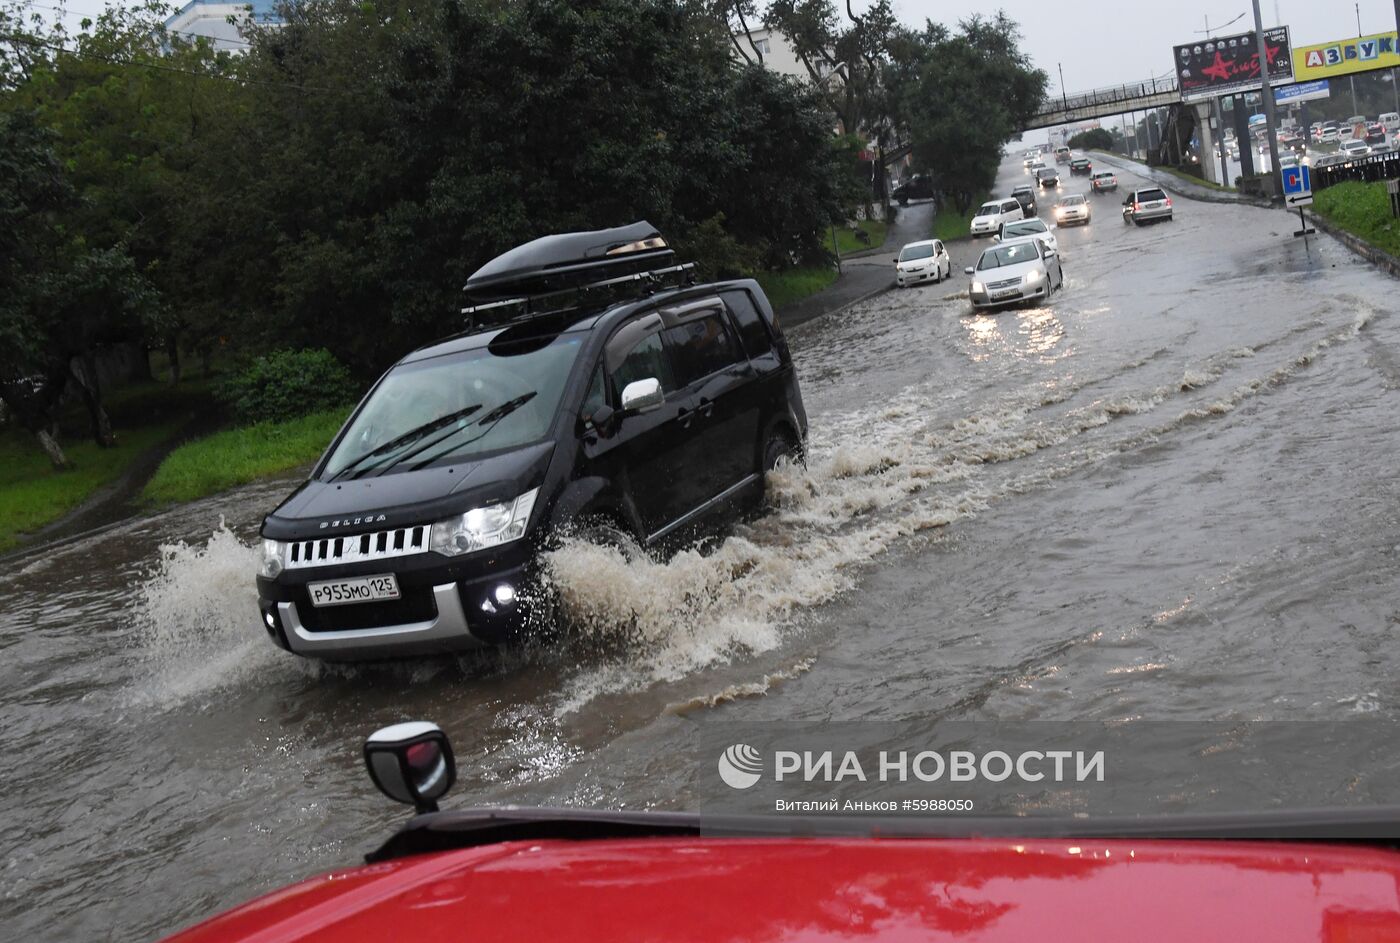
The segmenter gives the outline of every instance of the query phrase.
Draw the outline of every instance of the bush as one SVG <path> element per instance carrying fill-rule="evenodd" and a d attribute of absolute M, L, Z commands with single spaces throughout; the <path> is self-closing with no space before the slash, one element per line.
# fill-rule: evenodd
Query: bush
<path fill-rule="evenodd" d="M 306 349 L 298 351 L 281 350 L 259 357 L 241 372 L 225 381 L 217 390 L 217 397 L 237 421 L 244 423 L 282 421 L 343 406 L 354 401 L 358 390 L 347 369 L 330 353 L 323 349 Z"/>

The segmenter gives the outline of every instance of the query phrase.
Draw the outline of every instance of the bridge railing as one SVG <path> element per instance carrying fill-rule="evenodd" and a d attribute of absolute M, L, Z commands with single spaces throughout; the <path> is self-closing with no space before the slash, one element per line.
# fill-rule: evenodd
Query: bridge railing
<path fill-rule="evenodd" d="M 1039 114 L 1073 112 L 1099 105 L 1114 104 L 1164 93 L 1174 93 L 1179 90 L 1175 73 L 1160 77 L 1154 77 L 1145 81 L 1101 88 L 1058 98 L 1049 95 L 1041 104 Z"/>

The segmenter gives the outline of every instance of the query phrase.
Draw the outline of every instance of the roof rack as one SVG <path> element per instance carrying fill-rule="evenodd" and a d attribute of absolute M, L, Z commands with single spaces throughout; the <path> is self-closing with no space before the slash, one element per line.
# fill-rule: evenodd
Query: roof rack
<path fill-rule="evenodd" d="M 683 263 L 650 270 L 622 275 L 534 294 L 494 301 L 463 308 L 461 313 L 467 315 L 468 327 L 504 326 L 549 314 L 586 307 L 602 307 L 624 300 L 639 299 L 663 290 L 685 287 L 694 282 L 695 263 Z"/>
<path fill-rule="evenodd" d="M 556 234 L 536 239 L 505 252 L 477 270 L 463 286 L 468 300 L 477 303 L 463 309 L 470 327 L 508 323 L 585 306 L 607 305 L 631 298 L 641 298 L 663 288 L 681 287 L 694 280 L 693 265 L 676 265 L 674 251 L 656 229 L 644 220 L 624 226 L 601 230 Z"/>

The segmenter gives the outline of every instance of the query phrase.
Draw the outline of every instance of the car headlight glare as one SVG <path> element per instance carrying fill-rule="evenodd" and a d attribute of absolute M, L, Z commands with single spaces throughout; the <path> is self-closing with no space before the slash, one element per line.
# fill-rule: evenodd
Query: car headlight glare
<path fill-rule="evenodd" d="M 1043 273 L 1039 270 L 1032 270 L 1026 274 L 1026 282 L 1033 284 L 1041 280 Z"/>
<path fill-rule="evenodd" d="M 984 292 L 984 285 L 979 281 L 974 281 L 971 283 L 970 290 L 974 293 L 980 293 Z"/>
<path fill-rule="evenodd" d="M 282 542 L 272 539 L 264 538 L 261 542 L 261 557 L 258 575 L 268 579 L 275 579 L 281 572 L 283 568 L 283 557 L 285 546 Z"/>
<path fill-rule="evenodd" d="M 539 489 L 532 489 L 513 500 L 475 508 L 432 525 L 428 549 L 446 556 L 454 556 L 508 543 L 524 537 Z"/>

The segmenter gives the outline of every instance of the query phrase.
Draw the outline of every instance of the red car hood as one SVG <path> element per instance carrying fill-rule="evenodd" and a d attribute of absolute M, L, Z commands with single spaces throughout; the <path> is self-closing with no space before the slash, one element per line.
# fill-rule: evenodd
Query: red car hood
<path fill-rule="evenodd" d="M 518 842 L 419 856 L 322 875 L 265 896 L 170 938 L 185 943 L 200 941 L 508 941 L 713 943 L 717 941 L 852 940 L 1106 941 L 1117 940 L 1247 941 L 1400 941 L 1400 853 L 1357 847 L 1292 844 L 1102 840 L 710 839 L 646 839 Z"/>

